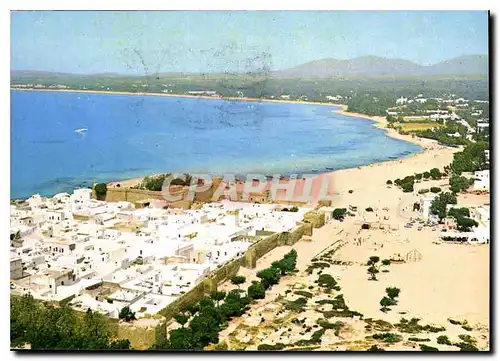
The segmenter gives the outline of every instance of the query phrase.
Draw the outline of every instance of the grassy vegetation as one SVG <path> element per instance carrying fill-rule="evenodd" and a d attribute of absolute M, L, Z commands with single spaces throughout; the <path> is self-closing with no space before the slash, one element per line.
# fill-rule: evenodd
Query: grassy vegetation
<path fill-rule="evenodd" d="M 443 327 L 437 327 L 430 325 L 426 325 L 424 326 L 419 324 L 420 318 L 413 318 L 409 320 L 402 318 L 398 324 L 395 324 L 396 328 L 401 332 L 406 333 L 410 333 L 414 334 L 423 332 L 427 332 L 434 333 L 441 332 L 447 330 Z"/>
<path fill-rule="evenodd" d="M 396 128 L 404 132 L 421 131 L 427 130 L 430 129 L 439 128 L 443 127 L 443 125 L 438 123 L 432 122 L 418 122 L 410 121 L 412 122 L 398 123 L 394 123 L 394 128 Z"/>
<path fill-rule="evenodd" d="M 340 330 L 344 324 L 343 322 L 339 321 L 338 321 L 334 323 L 330 323 L 328 320 L 324 319 L 318 319 L 317 322 L 318 325 L 324 329 L 333 329 L 335 330 L 334 334 L 337 336 L 339 336 Z"/>
<path fill-rule="evenodd" d="M 418 345 L 420 346 L 421 351 L 439 351 L 439 349 L 434 347 L 423 344 Z"/>
<path fill-rule="evenodd" d="M 367 338 L 372 338 L 376 340 L 381 340 L 388 343 L 395 343 L 399 342 L 403 340 L 403 338 L 401 335 L 392 333 L 378 333 L 370 336 L 367 336 Z"/>
<path fill-rule="evenodd" d="M 427 338 L 409 337 L 411 338 L 408 338 L 408 341 L 419 342 L 429 342 L 432 340 L 428 338 Z"/>
<path fill-rule="evenodd" d="M 295 291 L 294 294 L 308 298 L 312 298 L 313 294 L 309 292 L 300 290 L 299 291 Z"/>
<path fill-rule="evenodd" d="M 376 331 L 385 332 L 389 331 L 393 329 L 393 325 L 390 323 L 386 321 L 382 320 L 374 320 L 370 318 L 364 319 L 365 323 L 366 323 L 365 328 L 366 332 L 371 332 Z"/>

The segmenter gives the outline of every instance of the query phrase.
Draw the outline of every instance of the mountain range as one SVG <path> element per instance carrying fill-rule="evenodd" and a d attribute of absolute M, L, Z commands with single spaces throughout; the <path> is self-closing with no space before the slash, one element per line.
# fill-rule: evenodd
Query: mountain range
<path fill-rule="evenodd" d="M 363 56 L 347 60 L 330 58 L 311 61 L 285 70 L 273 71 L 269 75 L 276 78 L 324 78 L 344 76 L 408 76 L 419 75 L 423 76 L 436 75 L 483 75 L 488 76 L 488 55 L 465 55 L 432 65 L 421 65 L 411 61 L 402 59 L 391 59 L 374 56 Z M 89 75 L 30 70 L 11 70 L 11 78 L 30 77 L 80 77 L 84 76 L 113 77 L 124 76 L 116 73 L 93 74 Z M 165 73 L 156 75 L 165 77 L 179 75 L 183 73 Z"/>
<path fill-rule="evenodd" d="M 331 59 L 333 58 L 311 61 L 289 69 L 274 72 L 273 76 L 290 78 L 303 77 L 318 77 L 323 78 L 328 77 L 352 75 L 459 75 L 488 75 L 488 55 L 465 55 L 459 57 L 435 64 L 426 66 L 402 59 L 391 59 L 374 56 L 363 56 L 347 60 Z"/>

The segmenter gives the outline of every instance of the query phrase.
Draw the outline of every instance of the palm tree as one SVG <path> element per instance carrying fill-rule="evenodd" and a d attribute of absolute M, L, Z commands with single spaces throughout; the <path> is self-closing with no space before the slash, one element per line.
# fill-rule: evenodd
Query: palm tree
<path fill-rule="evenodd" d="M 377 280 L 376 275 L 380 271 L 373 265 L 372 265 L 368 268 L 367 273 L 369 273 L 371 277 L 370 280 Z"/>
<path fill-rule="evenodd" d="M 385 289 L 387 290 L 386 291 L 387 295 L 391 300 L 395 301 L 395 297 L 396 299 L 398 297 L 400 293 L 400 289 L 399 289 L 395 287 L 389 287 Z"/>

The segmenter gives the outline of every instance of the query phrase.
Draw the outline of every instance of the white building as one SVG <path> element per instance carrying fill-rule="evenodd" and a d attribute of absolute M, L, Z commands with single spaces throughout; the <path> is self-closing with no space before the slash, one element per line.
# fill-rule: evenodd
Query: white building
<path fill-rule="evenodd" d="M 408 101 L 408 99 L 403 97 L 401 97 L 397 99 L 396 102 L 397 105 L 402 105 L 407 103 Z"/>
<path fill-rule="evenodd" d="M 420 211 L 422 212 L 422 216 L 424 221 L 428 221 L 431 214 L 430 215 L 430 210 L 432 202 L 437 196 L 438 195 L 426 195 L 421 198 L 420 203 Z"/>
<path fill-rule="evenodd" d="M 489 170 L 485 170 L 481 171 L 476 171 L 474 174 L 474 179 L 475 179 L 473 187 L 474 190 L 484 190 L 489 191 L 490 183 L 490 174 Z"/>

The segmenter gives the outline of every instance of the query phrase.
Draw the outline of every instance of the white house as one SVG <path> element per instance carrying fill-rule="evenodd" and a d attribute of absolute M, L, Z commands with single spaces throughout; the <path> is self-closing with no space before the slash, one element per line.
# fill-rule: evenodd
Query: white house
<path fill-rule="evenodd" d="M 401 97 L 396 100 L 396 104 L 399 105 L 406 104 L 408 101 L 408 99 L 403 97 Z"/>
<path fill-rule="evenodd" d="M 484 190 L 489 191 L 490 179 L 490 174 L 489 170 L 485 170 L 481 171 L 476 171 L 474 174 L 475 181 L 474 182 L 473 189 L 476 190 Z"/>

